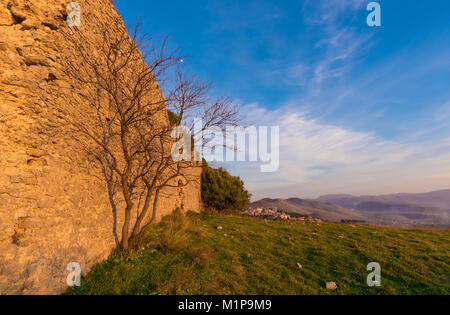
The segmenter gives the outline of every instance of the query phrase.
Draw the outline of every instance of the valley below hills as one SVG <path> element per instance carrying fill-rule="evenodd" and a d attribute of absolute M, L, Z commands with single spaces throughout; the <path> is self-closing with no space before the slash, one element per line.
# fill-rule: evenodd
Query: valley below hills
<path fill-rule="evenodd" d="M 441 190 L 427 193 L 413 194 L 399 194 L 363 196 L 343 195 L 325 195 L 313 200 L 309 199 L 292 198 L 286 199 L 273 199 L 267 198 L 254 202 L 250 206 L 251 209 L 260 208 L 275 209 L 290 214 L 302 215 L 309 216 L 330 222 L 361 222 L 369 224 L 393 226 L 423 226 L 450 227 L 450 190 Z"/>

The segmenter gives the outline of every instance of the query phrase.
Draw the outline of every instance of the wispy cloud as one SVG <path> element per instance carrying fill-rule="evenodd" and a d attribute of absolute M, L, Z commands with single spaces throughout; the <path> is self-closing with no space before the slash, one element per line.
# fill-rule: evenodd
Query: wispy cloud
<path fill-rule="evenodd" d="M 297 112 L 287 108 L 276 110 L 267 110 L 253 103 L 247 109 L 251 114 L 251 119 L 263 125 L 280 125 L 280 170 L 273 174 L 260 174 L 258 168 L 235 166 L 233 171 L 243 175 L 255 198 L 267 196 L 280 197 L 298 196 L 311 197 L 327 193 L 384 193 L 406 189 L 419 191 L 442 188 L 450 182 L 450 147 L 447 142 L 438 144 L 425 142 L 420 145 L 399 141 L 387 141 L 370 133 L 354 131 L 333 125 L 320 122 L 303 112 Z M 277 191 L 276 196 L 272 195 L 273 191 Z"/>
<path fill-rule="evenodd" d="M 437 111 L 435 113 L 435 120 L 439 122 L 446 121 L 448 121 L 450 118 L 450 101 L 449 101 L 444 104 L 438 107 Z"/>
<path fill-rule="evenodd" d="M 363 0 L 341 0 L 337 1 L 319 0 L 306 0 L 303 4 L 303 14 L 305 21 L 311 24 L 334 24 L 339 22 L 339 20 L 343 13 L 354 13 L 361 9 L 367 1 Z"/>
<path fill-rule="evenodd" d="M 209 31 L 218 33 L 229 32 L 239 33 L 246 28 L 258 28 L 271 21 L 279 19 L 282 17 L 283 13 L 275 4 L 265 1 L 253 0 L 243 2 L 241 1 L 228 1 L 210 0 L 207 5 L 208 10 L 214 14 L 217 20 L 221 22 L 214 25 L 214 27 Z"/>
<path fill-rule="evenodd" d="M 367 43 L 370 38 L 369 34 L 358 34 L 354 27 L 349 27 L 349 24 L 343 23 L 347 19 L 352 19 L 361 17 L 361 11 L 364 10 L 364 0 L 322 1 L 308 1 L 303 2 L 303 16 L 306 23 L 312 29 L 322 34 L 322 39 L 318 40 L 314 46 L 318 56 L 317 60 L 314 67 L 314 75 L 312 91 L 316 95 L 321 92 L 322 83 L 329 79 L 339 78 L 349 73 L 353 67 L 354 59 L 361 55 L 368 47 Z"/>

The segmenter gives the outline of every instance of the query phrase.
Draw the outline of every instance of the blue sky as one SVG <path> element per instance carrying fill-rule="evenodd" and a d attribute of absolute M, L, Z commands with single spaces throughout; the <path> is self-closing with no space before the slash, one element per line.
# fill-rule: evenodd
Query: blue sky
<path fill-rule="evenodd" d="M 366 22 L 368 0 L 285 0 L 279 1 L 255 0 L 131 1 L 116 0 L 118 10 L 127 23 L 132 23 L 140 17 L 146 31 L 159 35 L 172 34 L 171 45 L 182 49 L 186 65 L 196 73 L 216 84 L 215 93 L 228 95 L 243 105 L 243 112 L 248 113 L 249 124 L 279 125 L 281 134 L 280 170 L 273 174 L 260 174 L 259 169 L 236 165 L 229 166 L 231 172 L 242 176 L 256 199 L 262 197 L 313 197 L 327 193 L 372 194 L 402 192 L 419 192 L 450 187 L 450 1 L 440 0 L 419 1 L 381 0 L 382 27 L 369 28 Z"/>

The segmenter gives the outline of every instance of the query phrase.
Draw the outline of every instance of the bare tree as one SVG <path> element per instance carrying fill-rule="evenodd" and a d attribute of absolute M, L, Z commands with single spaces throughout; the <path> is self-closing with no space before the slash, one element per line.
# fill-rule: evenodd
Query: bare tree
<path fill-rule="evenodd" d="M 176 57 L 177 51 L 167 51 L 167 38 L 148 37 L 140 34 L 138 25 L 128 34 L 119 17 L 106 24 L 97 23 L 99 40 L 94 47 L 82 29 L 64 27 L 61 32 L 68 49 L 71 53 L 71 58 L 64 59 L 61 64 L 61 72 L 70 86 L 64 87 L 48 84 L 43 87 L 43 100 L 54 103 L 56 97 L 63 98 L 67 104 L 59 115 L 65 127 L 53 126 L 77 143 L 92 161 L 99 165 L 105 181 L 114 219 L 113 231 L 117 245 L 124 251 L 130 250 L 130 241 L 137 236 L 145 225 L 155 222 L 159 197 L 166 187 L 176 187 L 181 184 L 188 185 L 199 178 L 190 175 L 189 169 L 201 167 L 201 163 L 174 160 L 171 155 L 174 125 L 170 124 L 167 117 L 167 107 L 177 115 L 175 126 L 187 125 L 189 130 L 193 131 L 193 118 L 198 117 L 204 121 L 203 129 L 215 126 L 220 127 L 237 122 L 237 108 L 226 98 L 213 99 L 208 96 L 211 86 L 188 74 L 180 64 L 181 57 Z M 117 215 L 122 211 L 124 216 L 120 241 L 116 230 Z M 134 210 L 137 214 L 135 223 L 131 227 Z"/>

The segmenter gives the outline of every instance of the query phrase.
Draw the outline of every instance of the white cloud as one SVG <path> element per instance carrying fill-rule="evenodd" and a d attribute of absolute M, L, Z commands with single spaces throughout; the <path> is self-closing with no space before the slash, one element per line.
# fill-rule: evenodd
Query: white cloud
<path fill-rule="evenodd" d="M 449 101 L 444 104 L 440 106 L 437 110 L 435 114 L 435 117 L 436 121 L 440 122 L 446 120 L 447 122 L 450 117 L 450 101 Z"/>
<path fill-rule="evenodd" d="M 298 63 L 289 68 L 286 72 L 287 74 L 287 80 L 299 86 L 301 86 L 305 85 L 308 79 L 310 68 L 310 67 L 302 63 Z"/>
<path fill-rule="evenodd" d="M 349 130 L 345 128 L 320 122 L 304 114 L 291 109 L 268 110 L 254 104 L 248 107 L 252 122 L 268 126 L 275 125 L 280 126 L 280 170 L 272 174 L 261 174 L 258 167 L 250 167 L 246 165 L 232 165 L 231 170 L 243 177 L 254 198 L 271 197 L 312 197 L 329 193 L 348 193 L 359 194 L 403 192 L 418 192 L 449 187 L 450 179 L 450 149 L 447 143 L 423 143 L 415 145 L 401 142 L 386 141 L 368 133 Z"/>
<path fill-rule="evenodd" d="M 336 23 L 340 15 L 344 13 L 349 13 L 354 14 L 358 10 L 364 8 L 364 4 L 369 2 L 365 0 L 341 0 L 337 1 L 321 0 L 305 0 L 303 4 L 303 9 L 304 19 L 311 24 L 325 24 Z"/>
<path fill-rule="evenodd" d="M 319 94 L 322 90 L 321 85 L 328 79 L 338 78 L 343 76 L 352 70 L 355 59 L 363 53 L 369 47 L 368 42 L 371 37 L 370 33 L 357 34 L 354 25 L 354 23 L 346 24 L 342 22 L 348 18 L 362 17 L 365 15 L 364 0 L 352 0 L 330 1 L 316 0 L 314 1 L 305 1 L 303 7 L 304 21 L 317 31 L 320 30 L 323 34 L 323 39 L 319 40 L 314 46 L 320 59 L 314 64 L 314 85 L 311 89 L 315 95 Z"/>

